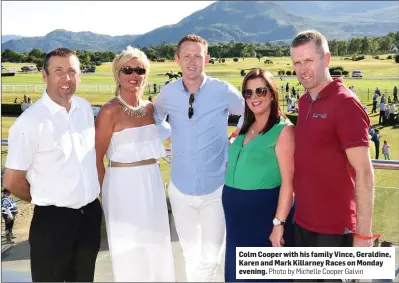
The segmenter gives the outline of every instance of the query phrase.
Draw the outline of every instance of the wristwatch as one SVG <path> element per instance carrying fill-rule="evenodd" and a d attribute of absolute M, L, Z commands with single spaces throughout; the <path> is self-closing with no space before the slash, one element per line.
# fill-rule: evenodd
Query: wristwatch
<path fill-rule="evenodd" d="M 282 225 L 283 227 L 285 225 L 285 221 L 281 221 L 277 218 L 275 217 L 273 220 L 273 225 L 276 226 Z"/>

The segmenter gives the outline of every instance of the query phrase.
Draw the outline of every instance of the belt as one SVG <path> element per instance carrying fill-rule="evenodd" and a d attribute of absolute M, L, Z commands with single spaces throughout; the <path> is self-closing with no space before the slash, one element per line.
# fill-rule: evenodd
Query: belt
<path fill-rule="evenodd" d="M 133 167 L 146 165 L 155 164 L 157 163 L 157 160 L 155 159 L 147 159 L 149 160 L 144 160 L 128 163 L 116 162 L 110 161 L 109 163 L 109 167 Z"/>

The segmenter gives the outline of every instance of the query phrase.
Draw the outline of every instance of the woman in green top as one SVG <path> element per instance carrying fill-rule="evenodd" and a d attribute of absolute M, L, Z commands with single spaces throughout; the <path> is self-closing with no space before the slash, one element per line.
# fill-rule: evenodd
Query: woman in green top
<path fill-rule="evenodd" d="M 293 201 L 294 145 L 294 127 L 281 111 L 279 107 L 278 92 L 272 74 L 261 69 L 252 69 L 243 80 L 242 93 L 246 101 L 243 126 L 239 134 L 229 149 L 228 160 L 225 183 L 222 196 L 222 201 L 225 215 L 226 227 L 225 282 L 244 281 L 236 279 L 236 247 L 270 247 L 291 246 L 292 236 Z"/>

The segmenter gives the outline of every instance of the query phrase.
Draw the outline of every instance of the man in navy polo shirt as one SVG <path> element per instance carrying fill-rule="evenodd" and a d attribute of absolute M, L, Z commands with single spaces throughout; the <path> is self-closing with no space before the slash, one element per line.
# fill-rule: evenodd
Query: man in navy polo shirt
<path fill-rule="evenodd" d="M 367 247 L 372 246 L 372 218 L 374 201 L 374 177 L 370 157 L 368 132 L 370 124 L 369 118 L 355 95 L 346 88 L 341 78 L 332 79 L 329 73 L 330 54 L 327 41 L 322 34 L 313 30 L 300 32 L 291 43 L 291 57 L 297 77 L 307 91 L 299 100 L 299 113 L 296 129 L 296 135 L 294 189 L 296 199 L 295 226 L 295 245 L 302 247 Z"/>

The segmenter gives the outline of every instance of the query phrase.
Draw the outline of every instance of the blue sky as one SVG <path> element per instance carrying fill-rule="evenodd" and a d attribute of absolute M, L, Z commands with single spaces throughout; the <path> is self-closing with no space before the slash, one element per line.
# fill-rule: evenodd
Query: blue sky
<path fill-rule="evenodd" d="M 187 16 L 196 11 L 206 7 L 216 1 L 98 1 L 2 1 L 1 15 L 2 17 L 2 35 L 14 34 L 25 36 L 43 36 L 56 29 L 63 29 L 76 32 L 81 31 L 89 31 L 101 34 L 113 35 L 138 34 L 142 34 L 164 25 L 175 24 Z"/>

